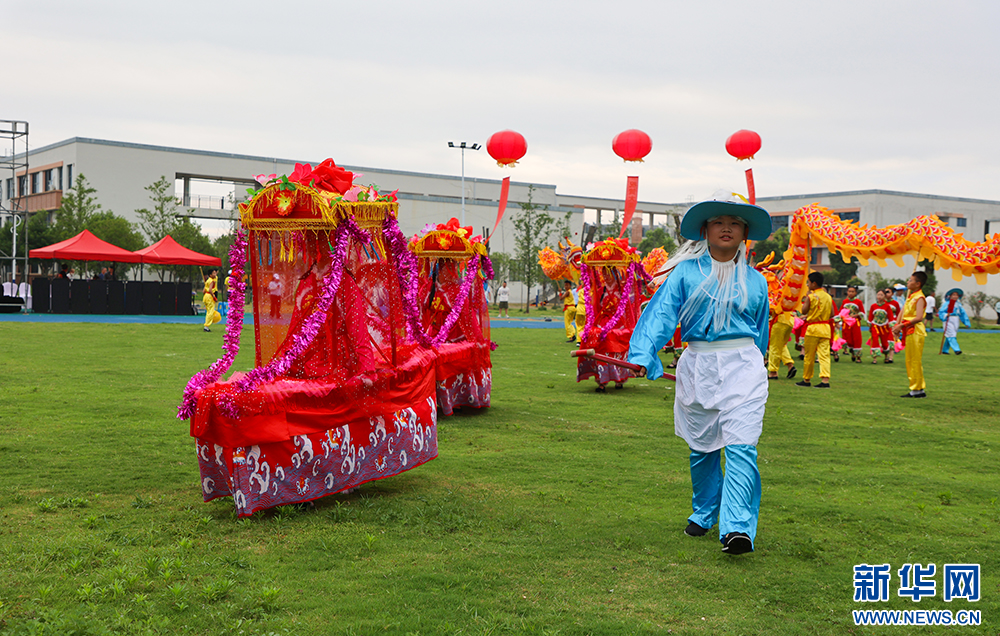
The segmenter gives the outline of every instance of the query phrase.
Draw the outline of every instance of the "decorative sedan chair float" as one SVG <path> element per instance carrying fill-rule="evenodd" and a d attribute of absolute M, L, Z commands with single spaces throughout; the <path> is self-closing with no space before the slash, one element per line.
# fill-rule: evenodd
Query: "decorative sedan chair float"
<path fill-rule="evenodd" d="M 397 224 L 395 196 L 351 185 L 349 172 L 344 194 L 308 174 L 268 185 L 241 207 L 241 221 L 249 236 L 239 232 L 229 256 L 233 267 L 232 303 L 240 306 L 245 292 L 245 260 L 250 258 L 256 352 L 255 369 L 221 380 L 238 350 L 242 316 L 234 313 L 227 326 L 223 358 L 190 380 L 178 416 L 191 419 L 191 435 L 196 438 L 204 500 L 231 495 L 241 517 L 272 506 L 305 502 L 408 470 L 437 457 L 435 385 L 438 355 L 421 326 L 416 304 L 417 262 Z"/>
<path fill-rule="evenodd" d="M 609 238 L 593 246 L 583 255 L 581 270 L 581 293 L 585 294 L 586 320 L 582 337 L 582 350 L 591 349 L 599 355 L 626 362 L 629 342 L 638 318 L 646 289 L 651 277 L 645 270 L 635 249 L 629 246 L 626 240 Z M 633 373 L 627 368 L 581 355 L 578 359 L 577 382 L 593 377 L 598 384 L 597 391 L 602 393 L 609 382 L 615 382 L 616 388 L 622 388 Z"/>
<path fill-rule="evenodd" d="M 453 409 L 463 407 L 482 408 L 489 407 L 492 381 L 490 352 L 495 346 L 490 339 L 490 323 L 484 281 L 493 278 L 492 265 L 480 236 L 472 236 L 472 227 L 459 227 L 459 221 L 453 218 L 447 224 L 427 225 L 422 235 L 415 236 L 409 246 L 417 258 L 419 271 L 418 300 L 423 328 L 437 352 L 436 383 L 437 404 L 446 415 L 452 415 Z"/>

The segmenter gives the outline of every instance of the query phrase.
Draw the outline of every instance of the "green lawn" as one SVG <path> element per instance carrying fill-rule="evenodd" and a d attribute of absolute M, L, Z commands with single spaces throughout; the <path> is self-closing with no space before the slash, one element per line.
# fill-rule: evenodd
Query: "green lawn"
<path fill-rule="evenodd" d="M 901 355 L 896 365 L 834 363 L 831 391 L 796 388 L 790 380 L 773 381 L 759 451 L 764 493 L 755 554 L 725 557 L 715 536 L 692 540 L 682 534 L 691 499 L 686 445 L 672 433 L 673 384 L 633 379 L 624 390 L 595 394 L 592 381 L 579 384 L 561 330 L 495 329 L 493 408 L 439 420 L 440 458 L 402 475 L 365 485 L 353 494 L 322 499 L 311 511 L 290 507 L 237 521 L 229 499 L 202 503 L 193 441 L 174 413 L 187 378 L 217 357 L 223 333 L 189 325 L 0 324 L 0 633 L 43 634 L 817 634 L 999 633 L 1000 629 L 1000 483 L 996 453 L 1000 446 L 996 382 L 1000 337 L 962 333 L 963 357 L 934 355 L 941 334 L 929 334 L 925 364 L 929 399 L 902 400 L 907 382 Z M 853 609 L 980 609 L 981 627 L 854 627 Z M 979 563 L 982 601 L 943 601 L 941 571 L 945 563 Z M 893 574 L 887 603 L 854 603 L 853 565 L 890 563 Z M 937 564 L 937 595 L 918 603 L 897 597 L 897 568 L 906 563 Z M 245 370 L 254 357 L 247 347 L 235 365 Z"/>

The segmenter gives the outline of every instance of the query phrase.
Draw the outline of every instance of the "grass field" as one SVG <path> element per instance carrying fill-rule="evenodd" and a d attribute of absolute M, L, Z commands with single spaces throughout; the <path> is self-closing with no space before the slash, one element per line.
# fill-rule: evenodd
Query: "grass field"
<path fill-rule="evenodd" d="M 905 401 L 905 365 L 834 364 L 831 390 L 801 389 L 788 380 L 773 382 L 759 450 L 763 497 L 756 553 L 739 557 L 723 556 L 716 536 L 694 539 L 683 536 L 691 497 L 686 445 L 672 434 L 673 384 L 633 379 L 624 390 L 595 394 L 593 381 L 578 384 L 560 330 L 495 330 L 493 408 L 439 420 L 440 458 L 402 475 L 365 485 L 353 494 L 320 499 L 314 509 L 282 508 L 237 521 L 229 499 L 202 503 L 193 441 L 174 413 L 187 377 L 216 359 L 223 335 L 187 325 L 0 324 L 0 633 L 23 634 L 827 634 L 1000 633 L 1000 478 L 996 453 L 1000 446 L 996 382 L 1000 337 L 963 333 L 964 356 L 934 356 L 941 334 L 930 334 L 925 359 L 929 399 Z M 854 627 L 854 609 L 980 610 L 980 627 Z M 981 601 L 943 601 L 941 570 L 946 563 L 981 564 Z M 897 569 L 905 563 L 937 564 L 937 594 L 918 603 L 897 596 Z M 889 602 L 854 603 L 853 565 L 890 563 Z M 243 370 L 253 363 L 247 347 L 235 365 Z"/>

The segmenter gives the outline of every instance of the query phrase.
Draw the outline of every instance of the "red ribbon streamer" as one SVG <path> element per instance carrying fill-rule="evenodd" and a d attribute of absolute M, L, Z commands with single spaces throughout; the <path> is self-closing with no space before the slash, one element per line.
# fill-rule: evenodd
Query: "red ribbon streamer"
<path fill-rule="evenodd" d="M 495 234 L 496 230 L 499 225 L 507 207 L 510 182 L 510 177 L 505 177 L 502 181 L 501 193 L 500 197 L 498 213 L 495 225 L 489 236 L 485 239 L 484 243 L 488 243 L 491 238 Z"/>
<path fill-rule="evenodd" d="M 638 176 L 631 176 L 627 178 L 627 182 L 623 222 L 620 233 L 618 238 L 622 238 L 627 228 L 629 227 L 637 205 L 638 187 Z"/>
<path fill-rule="evenodd" d="M 753 178 L 752 168 L 746 170 L 746 177 L 748 192 L 748 201 L 751 205 L 755 205 L 755 190 Z"/>

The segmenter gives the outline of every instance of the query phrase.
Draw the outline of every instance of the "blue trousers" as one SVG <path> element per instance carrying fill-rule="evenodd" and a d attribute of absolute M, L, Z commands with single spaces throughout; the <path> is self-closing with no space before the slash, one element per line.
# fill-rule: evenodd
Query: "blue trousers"
<path fill-rule="evenodd" d="M 722 449 L 707 453 L 702 453 L 692 450 L 690 456 L 690 464 L 693 492 L 692 503 L 693 513 L 688 520 L 704 528 L 712 528 L 718 521 L 720 540 L 729 532 L 745 532 L 750 538 L 752 543 L 755 539 L 761 499 L 761 481 L 757 463 L 757 447 L 748 445 L 730 445 L 725 448 L 725 473 L 723 474 L 721 463 Z"/>
<path fill-rule="evenodd" d="M 949 353 L 949 349 L 953 350 L 958 353 L 962 352 L 961 351 L 956 337 L 946 337 L 944 343 L 943 350 L 941 350 L 945 353 Z"/>

